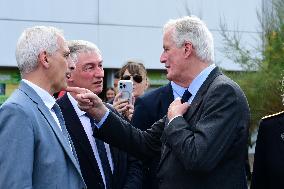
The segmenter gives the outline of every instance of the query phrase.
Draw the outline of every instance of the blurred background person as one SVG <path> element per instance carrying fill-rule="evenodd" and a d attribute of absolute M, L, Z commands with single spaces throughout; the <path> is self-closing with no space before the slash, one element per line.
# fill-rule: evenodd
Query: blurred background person
<path fill-rule="evenodd" d="M 120 80 L 119 71 L 117 71 L 114 76 L 113 89 L 114 87 L 115 94 L 119 93 L 118 92 L 118 81 Z"/>
<path fill-rule="evenodd" d="M 114 88 L 112 87 L 108 87 L 106 90 L 106 94 L 105 101 L 108 103 L 113 104 L 113 101 L 116 94 Z"/>
<path fill-rule="evenodd" d="M 251 189 L 267 189 L 282 188 L 284 185 L 284 181 L 283 177 L 284 173 L 284 117 L 284 111 L 277 113 L 272 115 L 266 116 L 261 120 L 259 127 L 254 157 L 253 172 L 252 174 Z"/>
<path fill-rule="evenodd" d="M 113 104 L 114 108 L 120 113 L 124 115 L 128 120 L 131 120 L 133 115 L 135 99 L 144 94 L 144 92 L 148 89 L 149 85 L 148 79 L 147 76 L 147 71 L 145 67 L 142 63 L 135 61 L 130 60 L 125 63 L 121 69 L 120 68 L 119 75 L 121 80 L 131 80 L 133 83 L 133 94 L 132 92 L 133 97 L 132 104 L 129 104 L 128 100 L 121 99 L 121 94 L 119 93 L 115 96 Z"/>

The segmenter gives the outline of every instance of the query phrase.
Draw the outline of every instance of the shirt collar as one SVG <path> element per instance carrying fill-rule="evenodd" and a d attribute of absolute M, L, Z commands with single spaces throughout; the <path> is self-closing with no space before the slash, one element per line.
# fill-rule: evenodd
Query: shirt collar
<path fill-rule="evenodd" d="M 23 83 L 24 82 L 32 88 L 34 89 L 37 94 L 42 100 L 47 107 L 51 110 L 54 105 L 56 102 L 55 98 L 48 93 L 48 92 L 37 85 L 33 83 L 32 82 L 25 79 L 22 79 Z"/>
<path fill-rule="evenodd" d="M 78 103 L 68 91 L 67 94 L 67 95 L 71 103 L 74 108 L 76 113 L 78 116 L 79 117 L 85 115 L 86 112 L 85 112 L 80 109 L 79 110 Z"/>
<path fill-rule="evenodd" d="M 192 95 L 192 96 L 189 101 L 190 102 L 191 102 L 204 82 L 214 68 L 216 67 L 215 64 L 212 64 L 206 68 L 201 72 L 197 75 L 197 77 L 193 80 L 188 88 L 185 88 L 178 85 L 172 81 L 171 80 L 171 84 L 173 91 L 174 98 L 175 100 L 178 96 L 179 97 L 181 98 L 185 90 L 188 89 L 188 90 Z"/>
<path fill-rule="evenodd" d="M 171 84 L 173 91 L 174 99 L 177 99 L 175 98 L 180 97 L 181 98 L 183 94 L 186 89 L 186 88 L 180 86 L 172 81 L 171 80 Z"/>
<path fill-rule="evenodd" d="M 203 71 L 199 73 L 197 77 L 193 80 L 188 88 L 189 92 L 191 92 L 191 93 L 193 97 L 195 96 L 202 85 L 213 69 L 216 67 L 215 64 L 211 64 L 211 65 L 204 69 Z"/>

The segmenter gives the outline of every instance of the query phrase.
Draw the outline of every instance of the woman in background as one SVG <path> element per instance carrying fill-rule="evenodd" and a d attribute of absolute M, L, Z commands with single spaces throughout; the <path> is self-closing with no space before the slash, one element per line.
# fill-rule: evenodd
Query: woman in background
<path fill-rule="evenodd" d="M 127 100 L 121 99 L 121 93 L 118 93 L 115 97 L 113 103 L 114 108 L 120 113 L 122 114 L 130 121 L 132 117 L 134 109 L 134 103 L 136 98 L 144 94 L 144 92 L 148 89 L 149 85 L 147 76 L 147 72 L 145 67 L 142 63 L 134 61 L 127 61 L 125 65 L 124 64 L 119 73 L 119 75 L 121 80 L 131 80 L 133 83 L 133 92 L 132 94 L 133 98 L 133 102 L 131 105 Z"/>

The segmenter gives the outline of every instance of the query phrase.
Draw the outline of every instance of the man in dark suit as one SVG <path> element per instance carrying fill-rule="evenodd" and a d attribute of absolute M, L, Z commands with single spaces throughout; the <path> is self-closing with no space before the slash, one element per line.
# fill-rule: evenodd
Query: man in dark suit
<path fill-rule="evenodd" d="M 104 147 L 107 153 L 107 162 L 108 166 L 104 168 L 104 163 L 103 158 L 100 153 L 99 141 L 95 140 L 92 136 L 93 134 L 90 119 L 85 113 L 78 108 L 76 100 L 72 97 L 74 94 L 67 93 L 57 101 L 60 106 L 69 132 L 73 141 L 78 157 L 83 176 L 88 188 L 93 189 L 111 189 L 109 188 L 117 189 L 128 188 L 130 189 L 141 188 L 141 162 L 114 147 L 104 144 Z M 90 90 L 96 94 L 102 93 L 104 72 L 102 65 L 103 60 L 99 49 L 92 43 L 80 40 L 70 41 L 68 46 L 69 46 L 71 57 L 75 64 L 75 69 L 70 74 L 68 78 L 68 86 L 83 87 Z M 108 175 L 108 168 L 110 168 L 112 173 Z M 108 108 L 114 111 L 109 104 Z"/>
<path fill-rule="evenodd" d="M 245 157 L 248 133 L 249 109 L 245 95 L 238 85 L 227 77 L 213 64 L 214 54 L 213 37 L 204 23 L 195 16 L 187 17 L 169 21 L 164 27 L 163 46 L 164 50 L 159 61 L 165 64 L 167 71 L 167 78 L 178 85 L 174 90 L 180 98 L 173 101 L 169 107 L 167 115 L 146 131 L 142 131 L 132 126 L 107 109 L 96 95 L 84 89 L 69 88 L 68 90 L 79 92 L 76 97 L 80 108 L 90 113 L 99 122 L 95 128 L 95 136 L 109 143 L 127 151 L 145 161 L 149 161 L 161 153 L 157 174 L 159 181 L 159 188 L 164 189 L 170 188 L 209 189 L 243 189 L 247 188 L 245 169 Z"/>
<path fill-rule="evenodd" d="M 19 87 L 0 108 L 0 188 L 15 189 L 23 188 L 44 189 L 53 189 L 57 188 L 68 189 L 79 189 L 86 188 L 76 157 L 76 153 L 68 134 L 58 106 L 52 95 L 67 87 L 66 80 L 68 60 L 70 53 L 62 32 L 56 28 L 45 26 L 34 26 L 25 30 L 19 39 L 17 44 L 16 53 L 17 62 L 22 78 Z"/>
<path fill-rule="evenodd" d="M 251 189 L 269 189 L 278 188 L 284 186 L 284 181 L 283 177 L 284 173 L 284 111 L 283 111 L 276 114 L 270 115 L 263 118 L 260 123 L 258 133 L 256 144 L 254 159 L 253 173 L 252 176 Z"/>

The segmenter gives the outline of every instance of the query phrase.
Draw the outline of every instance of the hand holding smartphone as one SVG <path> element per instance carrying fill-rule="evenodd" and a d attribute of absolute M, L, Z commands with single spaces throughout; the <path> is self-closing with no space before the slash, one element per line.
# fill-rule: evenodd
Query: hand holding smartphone
<path fill-rule="evenodd" d="M 133 86 L 133 82 L 130 80 L 120 80 L 118 83 L 118 91 L 121 92 L 121 99 L 127 99 L 130 105 L 131 103 L 132 105 L 132 98 Z"/>

